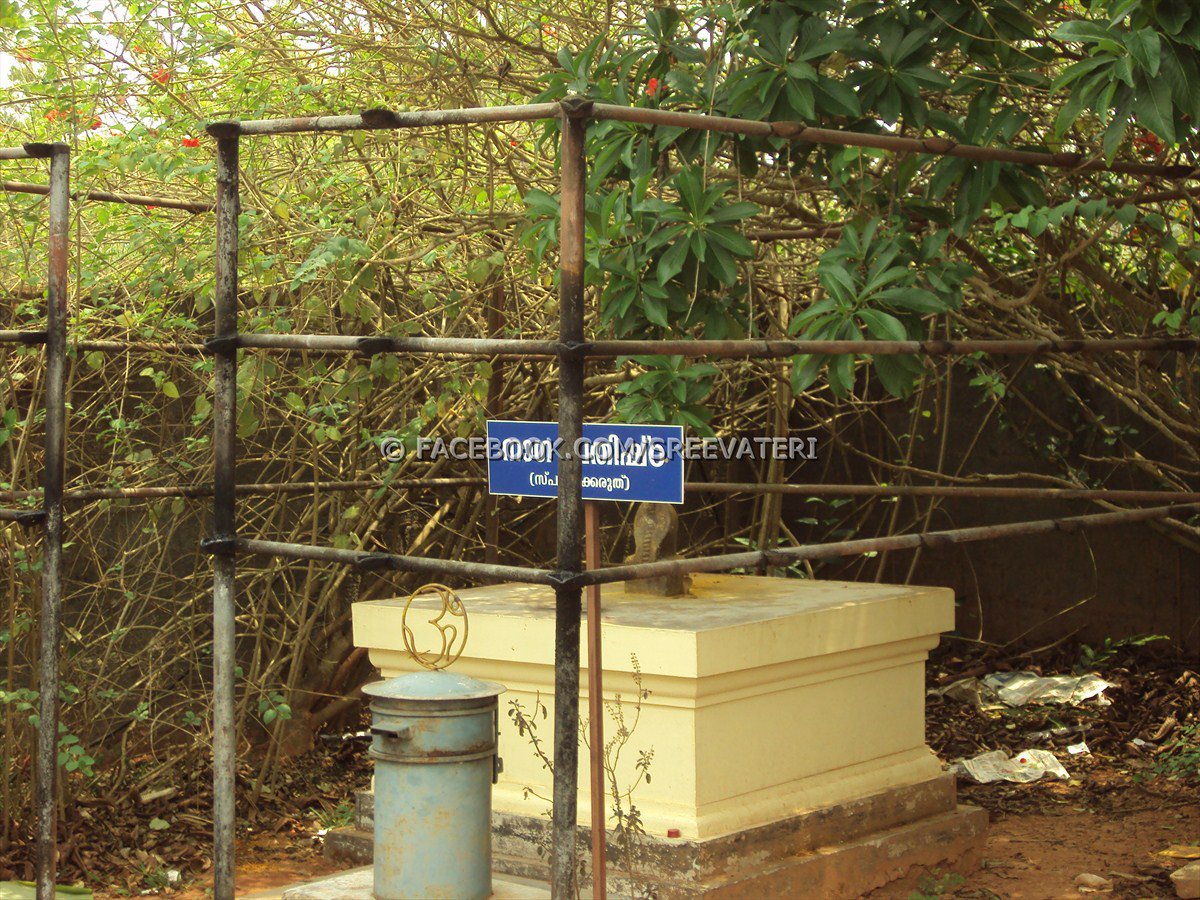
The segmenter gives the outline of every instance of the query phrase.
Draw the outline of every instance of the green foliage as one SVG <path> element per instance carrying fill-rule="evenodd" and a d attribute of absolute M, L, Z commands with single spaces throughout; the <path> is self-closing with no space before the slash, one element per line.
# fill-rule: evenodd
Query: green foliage
<path fill-rule="evenodd" d="M 1176 732 L 1161 748 L 1155 757 L 1153 767 L 1155 773 L 1174 780 L 1200 781 L 1200 723 L 1194 722 L 1181 726 Z"/>
<path fill-rule="evenodd" d="M 965 883 L 965 877 L 959 873 L 935 871 L 922 876 L 919 881 L 918 888 L 909 894 L 907 900 L 932 900 L 951 895 L 957 888 Z"/>
<path fill-rule="evenodd" d="M 575 93 L 598 100 L 873 131 L 934 132 L 961 144 L 1057 149 L 1064 134 L 1089 153 L 1094 121 L 1102 133 L 1097 142 L 1110 159 L 1131 145 L 1125 132 L 1133 119 L 1162 141 L 1156 153 L 1190 138 L 1200 115 L 1200 17 L 1183 1 L 1098 0 L 1085 10 L 1074 5 L 1004 0 L 969 5 L 947 0 L 895 3 L 786 0 L 772 3 L 657 7 L 619 41 L 593 40 L 576 53 L 564 48 L 539 100 Z M 1046 171 L 1010 163 L 945 156 L 894 158 L 867 149 L 828 147 L 604 121 L 589 131 L 588 280 L 599 288 L 601 320 L 616 335 L 738 337 L 757 328 L 748 303 L 757 257 L 744 232 L 764 208 L 741 199 L 744 182 L 708 181 L 705 171 L 732 163 L 743 178 L 813 177 L 824 180 L 839 202 L 859 210 L 835 248 L 822 256 L 817 270 L 823 294 L 793 316 L 789 333 L 811 339 L 918 339 L 928 331 L 928 318 L 962 308 L 962 286 L 977 272 L 974 261 L 950 258 L 948 238 L 966 236 L 987 220 L 1002 246 L 1092 219 L 1125 229 L 1153 227 L 1174 253 L 1176 237 L 1131 206 L 1112 207 L 1103 197 L 1050 202 Z M 852 393 L 856 359 L 818 355 L 794 360 L 793 389 L 806 391 L 823 375 L 835 395 Z M 891 396 L 908 396 L 922 369 L 912 358 L 860 357 Z M 529 239 L 539 259 L 554 239 L 555 198 L 535 191 L 525 197 L 534 220 Z M 1161 313 L 1155 324 L 1182 332 L 1194 316 L 1184 309 Z M 1061 109 L 1049 118 L 1040 114 L 1046 91 L 1061 99 Z M 644 380 L 626 392 L 627 400 L 654 387 Z M 1063 53 L 1063 46 L 1082 46 L 1084 59 Z M 1132 145 L 1143 156 L 1149 145 L 1141 138 Z M 624 408 L 651 413 L 650 402 Z"/>
<path fill-rule="evenodd" d="M 1070 92 L 1057 117 L 1055 134 L 1064 135 L 1086 110 L 1094 112 L 1105 126 L 1102 145 L 1108 159 L 1115 157 L 1133 121 L 1169 145 L 1179 142 L 1200 120 L 1200 95 L 1195 88 L 1200 80 L 1200 10 L 1187 0 L 1166 0 L 1162 2 L 1139 2 L 1135 0 L 1098 0 L 1091 8 L 1100 18 L 1064 22 L 1053 32 L 1054 39 L 1081 46 L 1087 56 L 1064 69 L 1053 81 L 1052 90 Z"/>
<path fill-rule="evenodd" d="M 847 224 L 837 246 L 823 255 L 816 270 L 825 296 L 794 317 L 788 333 L 807 340 L 919 340 L 923 335 L 923 317 L 957 308 L 961 303 L 961 282 L 969 268 L 959 263 L 946 263 L 937 259 L 947 235 L 942 231 L 918 243 L 900 231 L 880 232 L 880 220 L 871 220 L 861 229 Z M 828 365 L 828 383 L 837 396 L 847 396 L 853 388 L 855 355 L 829 356 L 815 354 L 795 357 L 791 385 L 797 394 L 810 386 Z M 923 368 L 917 357 L 904 355 L 874 357 L 874 371 L 889 394 L 906 397 Z"/>
<path fill-rule="evenodd" d="M 316 820 L 320 828 L 329 830 L 348 827 L 354 823 L 355 815 L 354 803 L 350 801 L 342 801 L 331 809 L 321 807 L 314 810 Z"/>
<path fill-rule="evenodd" d="M 641 371 L 616 388 L 621 395 L 616 404 L 617 415 L 624 421 L 639 423 L 663 423 L 685 425 L 704 437 L 713 433 L 708 424 L 712 413 L 701 404 L 711 390 L 713 381 L 718 373 L 717 367 L 706 363 L 690 363 L 678 356 L 653 356 L 632 358 Z"/>
<path fill-rule="evenodd" d="M 1103 643 L 1095 647 L 1085 644 L 1081 646 L 1080 659 L 1076 666 L 1076 672 L 1088 672 L 1108 667 L 1124 650 L 1140 647 L 1158 641 L 1170 640 L 1170 636 L 1159 634 L 1147 634 L 1119 639 L 1105 638 Z"/>
<path fill-rule="evenodd" d="M 264 725 L 270 725 L 277 720 L 288 720 L 292 718 L 292 709 L 281 692 L 272 690 L 258 700 L 257 707 L 259 716 Z"/>

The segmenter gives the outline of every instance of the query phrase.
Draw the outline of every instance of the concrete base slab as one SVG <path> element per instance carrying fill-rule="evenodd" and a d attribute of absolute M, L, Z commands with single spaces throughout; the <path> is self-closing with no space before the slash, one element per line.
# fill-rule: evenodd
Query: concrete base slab
<path fill-rule="evenodd" d="M 709 840 L 641 835 L 627 853 L 610 834 L 608 884 L 612 895 L 653 895 L 662 900 L 750 897 L 854 898 L 904 876 L 913 867 L 939 868 L 966 874 L 978 867 L 988 819 L 985 810 L 957 804 L 953 776 L 943 775 L 925 782 L 802 813 L 780 822 Z M 499 812 L 493 814 L 493 858 L 496 871 L 544 883 L 549 879 L 545 852 L 550 839 L 546 817 L 531 818 Z M 369 821 L 327 837 L 327 854 L 349 846 L 357 860 L 370 855 Z M 587 869 L 590 829 L 579 829 L 580 868 Z M 583 892 L 591 887 L 585 878 Z"/>
<path fill-rule="evenodd" d="M 696 574 L 689 596 L 667 598 L 629 592 L 618 584 L 602 586 L 606 733 L 616 734 L 615 716 L 638 723 L 620 754 L 616 775 L 619 786 L 637 785 L 636 805 L 646 832 L 705 841 L 770 825 L 801 813 L 931 779 L 942 767 L 923 739 L 926 654 L 954 624 L 953 592 L 946 588 L 834 582 L 741 575 Z M 538 724 L 554 722 L 556 598 L 551 587 L 503 583 L 459 591 L 470 618 L 470 638 L 453 671 L 505 685 L 499 725 L 503 769 L 493 790 L 493 809 L 515 816 L 540 817 L 553 790 L 550 774 L 532 745 L 531 730 L 514 716 L 514 703 Z M 353 608 L 355 640 L 387 679 L 420 668 L 405 648 L 402 620 L 409 598 L 359 602 Z M 579 774 L 578 823 L 590 824 L 588 754 L 581 753 Z M 642 753 L 653 752 L 652 779 L 642 779 L 636 765 Z M 431 611 L 428 600 L 417 599 L 411 608 Z M 583 646 L 583 668 L 591 665 Z"/>
<path fill-rule="evenodd" d="M 283 900 L 373 900 L 373 870 L 369 866 L 341 873 L 311 882 L 285 889 L 278 896 Z M 551 896 L 548 886 L 531 880 L 497 873 L 493 878 L 493 892 L 490 896 L 491 900 L 542 900 Z"/>

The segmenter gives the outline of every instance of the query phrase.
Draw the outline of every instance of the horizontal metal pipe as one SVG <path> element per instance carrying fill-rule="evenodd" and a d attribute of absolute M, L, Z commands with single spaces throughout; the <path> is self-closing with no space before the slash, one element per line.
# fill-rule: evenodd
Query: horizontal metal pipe
<path fill-rule="evenodd" d="M 244 348 L 298 350 L 373 354 L 378 353 L 412 353 L 480 355 L 505 355 L 555 357 L 561 347 L 556 341 L 546 340 L 436 337 L 404 337 L 243 333 L 237 337 L 237 346 Z"/>
<path fill-rule="evenodd" d="M 190 354 L 206 354 L 209 349 L 202 343 L 142 341 L 138 340 L 80 340 L 70 345 L 70 349 L 80 352 L 122 353 L 127 352 L 156 352 Z"/>
<path fill-rule="evenodd" d="M 326 353 L 394 353 L 553 358 L 570 349 L 584 356 L 603 358 L 664 355 L 718 358 L 779 358 L 802 354 L 841 355 L 845 354 L 951 356 L 979 353 L 990 355 L 1090 354 L 1129 352 L 1200 352 L 1200 339 L 1151 337 L 1104 339 L 950 340 L 910 341 L 863 340 L 674 340 L 662 341 L 608 340 L 570 345 L 547 339 L 509 339 L 433 337 L 392 337 L 258 333 L 241 333 L 234 341 L 239 348 Z M 203 353 L 208 351 L 202 343 L 110 340 L 81 340 L 70 346 L 79 352 L 122 352 L 143 351 Z M 0 331 L 0 343 L 44 344 L 45 331 Z"/>
<path fill-rule="evenodd" d="M 1086 171 L 1111 171 L 1126 174 L 1177 179 L 1196 177 L 1197 168 L 1184 165 L 1163 165 L 1119 161 L 1111 164 L 1078 153 L 1021 150 L 960 144 L 943 137 L 916 138 L 805 126 L 801 123 L 757 121 L 704 114 L 597 103 L 591 106 L 592 117 L 650 125 L 659 125 L 841 146 L 856 146 L 900 152 L 953 156 L 981 162 L 994 161 Z M 374 129 L 393 129 L 490 122 L 524 121 L 559 117 L 559 103 L 402 112 L 374 110 L 351 116 L 322 116 L 212 123 L 210 133 L 258 135 Z"/>
<path fill-rule="evenodd" d="M 315 132 L 332 132 L 358 130 L 383 130 L 497 122 L 512 122 L 556 118 L 559 114 L 559 103 L 534 104 L 441 110 L 404 111 L 399 112 L 385 109 L 368 110 L 358 115 L 338 116 L 323 116 L 220 122 L 209 126 L 211 134 L 214 127 L 224 134 L 231 130 L 234 134 L 246 136 Z"/>
<path fill-rule="evenodd" d="M 555 573 L 550 570 L 464 561 L 349 550 L 327 547 L 240 538 L 236 543 L 237 550 L 262 555 L 382 568 L 419 573 L 458 576 L 468 579 L 517 581 L 522 583 L 552 585 L 558 582 Z"/>
<path fill-rule="evenodd" d="M 1108 339 L 1035 339 L 899 341 L 887 340 L 605 340 L 572 344 L 552 340 L 434 337 L 378 337 L 366 336 L 245 333 L 238 335 L 237 346 L 247 348 L 354 353 L 401 353 L 532 357 L 553 357 L 572 350 L 586 357 L 603 357 L 671 355 L 719 358 L 777 358 L 803 354 L 838 355 L 857 354 L 947 356 L 981 353 L 991 355 L 1086 354 L 1145 351 L 1190 352 L 1200 351 L 1200 338 L 1141 337 Z"/>
<path fill-rule="evenodd" d="M 45 142 L 27 142 L 18 148 L 0 148 L 0 160 L 50 159 L 57 152 L 69 152 L 69 147 L 65 143 Z"/>
<path fill-rule="evenodd" d="M 46 343 L 47 335 L 47 331 L 11 330 L 0 331 L 0 343 L 13 343 L 27 345 L 38 345 Z"/>
<path fill-rule="evenodd" d="M 1200 502 L 1200 492 L 1149 490 L 1052 488 L 1034 487 L 957 485 L 780 484 L 690 481 L 684 485 L 688 492 L 719 494 L 786 494 L 823 497 L 911 497 L 1122 502 L 1126 503 L 1167 502 L 1183 503 Z M 376 479 L 272 482 L 240 484 L 235 488 L 238 496 L 302 494 L 317 491 L 396 490 L 486 486 L 486 478 L 478 476 L 396 479 L 387 483 Z M 78 488 L 66 491 L 64 497 L 67 502 L 82 503 L 100 500 L 181 498 L 198 498 L 212 496 L 212 483 L 199 484 L 134 487 Z M 0 490 L 0 502 L 13 502 L 40 497 L 40 491 Z"/>
<path fill-rule="evenodd" d="M 686 482 L 686 490 L 707 493 L 771 493 L 841 497 L 927 497 L 993 499 L 1023 499 L 1128 502 L 1159 502 L 1182 503 L 1200 502 L 1200 492 L 1184 492 L 1156 490 L 1092 489 L 957 485 L 891 485 L 813 484 L 778 484 L 711 482 Z"/>
<path fill-rule="evenodd" d="M 1033 521 L 819 544 L 803 545 L 679 560 L 669 560 L 589 570 L 571 578 L 571 583 L 582 585 L 611 583 L 667 575 L 726 571 L 731 569 L 782 566 L 805 560 L 861 555 L 866 553 L 899 551 L 921 547 L 933 549 L 962 543 L 1064 531 L 1071 534 L 1079 529 L 1133 523 L 1200 511 L 1200 502 Z"/>
<path fill-rule="evenodd" d="M 0 509 L 0 522 L 15 522 L 25 524 L 33 524 L 41 521 L 45 516 L 45 512 L 40 509 Z"/>
<path fill-rule="evenodd" d="M 775 137 L 796 141 L 839 146 L 855 146 L 895 152 L 953 156 L 980 162 L 1005 162 L 1036 166 L 1088 171 L 1109 171 L 1126 174 L 1177 179 L 1196 177 L 1198 169 L 1192 166 L 1120 162 L 1108 164 L 1102 160 L 1075 153 L 1036 151 L 984 147 L 958 143 L 943 137 L 916 138 L 813 127 L 796 122 L 773 122 L 748 120 L 694 113 L 596 103 L 591 109 L 594 118 L 657 126 L 666 126 L 746 135 L 766 138 Z"/>
<path fill-rule="evenodd" d="M 215 204 L 197 201 L 188 201 L 162 197 L 99 191 L 79 191 L 71 193 L 72 199 L 119 203 L 149 207 L 157 207 L 181 210 L 195 213 L 210 212 L 215 208 Z M 0 181 L 0 188 L 8 192 L 41 195 L 48 195 L 50 189 L 44 185 L 11 181 Z"/>
<path fill-rule="evenodd" d="M 390 482 L 373 479 L 333 481 L 276 482 L 241 484 L 235 486 L 236 496 L 304 494 L 316 491 L 343 491 L 387 489 L 391 490 L 475 486 L 483 484 L 485 479 L 477 477 L 422 478 L 396 479 Z M 83 503 L 104 500 L 183 498 L 200 498 L 213 496 L 214 489 L 211 483 L 206 484 L 129 487 L 81 488 L 66 491 L 63 498 L 66 502 Z M 11 491 L 0 491 L 0 502 L 12 502 L 41 496 L 39 491 Z"/>
<path fill-rule="evenodd" d="M 839 355 L 855 354 L 949 356 L 979 353 L 990 355 L 1031 355 L 1055 353 L 1077 354 L 1148 351 L 1193 352 L 1200 350 L 1200 339 L 1186 338 L 1137 337 L 1133 338 L 1100 339 L 927 340 L 923 341 L 863 340 L 670 340 L 663 341 L 615 340 L 593 341 L 580 350 L 588 356 L 603 357 L 653 355 L 676 355 L 699 357 L 777 358 L 800 354 Z"/>

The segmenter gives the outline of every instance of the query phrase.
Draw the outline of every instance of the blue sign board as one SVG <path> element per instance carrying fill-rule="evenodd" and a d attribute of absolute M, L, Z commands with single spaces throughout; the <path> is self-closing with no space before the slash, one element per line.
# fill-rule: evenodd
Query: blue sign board
<path fill-rule="evenodd" d="M 488 420 L 487 427 L 488 481 L 490 494 L 552 498 L 557 496 L 558 463 L 561 453 L 578 451 L 583 457 L 583 499 L 681 504 L 684 499 L 684 451 L 682 426 L 607 424 L 583 424 L 583 440 L 578 448 L 563 447 L 558 439 L 558 425 L 552 422 L 504 421 Z"/>

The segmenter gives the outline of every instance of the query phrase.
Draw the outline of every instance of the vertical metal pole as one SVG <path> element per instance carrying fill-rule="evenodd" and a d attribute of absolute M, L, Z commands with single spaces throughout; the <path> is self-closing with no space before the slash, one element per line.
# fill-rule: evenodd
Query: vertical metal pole
<path fill-rule="evenodd" d="M 607 895 L 604 742 L 603 660 L 601 634 L 601 585 L 590 585 L 586 588 L 587 611 L 590 772 L 590 792 L 592 843 L 592 879 L 594 900 L 603 900 Z M 592 570 L 600 568 L 602 564 L 599 502 L 588 501 L 584 503 L 585 523 L 585 552 L 587 569 Z"/>
<path fill-rule="evenodd" d="M 583 341 L 584 301 L 584 261 L 586 168 L 584 146 L 590 103 L 571 98 L 562 103 L 560 229 L 560 340 L 569 347 L 559 354 L 559 406 L 558 435 L 560 442 L 557 509 L 557 570 L 566 575 L 578 574 L 582 567 L 582 462 L 576 450 L 582 434 L 582 407 L 585 358 L 569 346 Z M 580 587 L 556 587 L 555 696 L 552 875 L 552 896 L 557 900 L 573 900 L 577 895 L 577 869 L 576 858 L 581 591 Z"/>
<path fill-rule="evenodd" d="M 61 628 L 64 464 L 65 450 L 65 391 L 70 155 L 67 145 L 55 144 L 48 147 L 50 159 L 49 188 L 49 253 L 46 360 L 44 492 L 44 541 L 40 621 L 39 720 L 37 736 L 37 895 L 38 900 L 53 900 L 56 864 L 56 809 L 59 670 L 58 665 Z"/>
<path fill-rule="evenodd" d="M 232 544 L 236 534 L 235 484 L 237 392 L 237 317 L 238 283 L 239 147 L 236 124 L 220 123 L 208 128 L 217 141 L 216 251 L 216 278 L 214 300 L 214 444 L 213 557 L 213 778 L 214 900 L 234 900 L 234 875 L 236 734 L 235 729 L 235 639 L 236 627 L 235 558 Z"/>
<path fill-rule="evenodd" d="M 502 270 L 496 277 L 491 292 L 487 313 L 487 330 L 489 338 L 499 338 L 503 336 L 506 318 L 506 293 Z M 485 562 L 497 565 L 500 561 L 499 549 L 500 522 L 497 497 L 488 493 L 485 500 Z M 498 357 L 491 359 L 492 372 L 489 376 L 486 409 L 488 418 L 500 418 L 499 406 L 503 389 L 504 361 Z M 497 239 L 493 242 L 499 252 L 502 248 L 501 242 Z"/>

